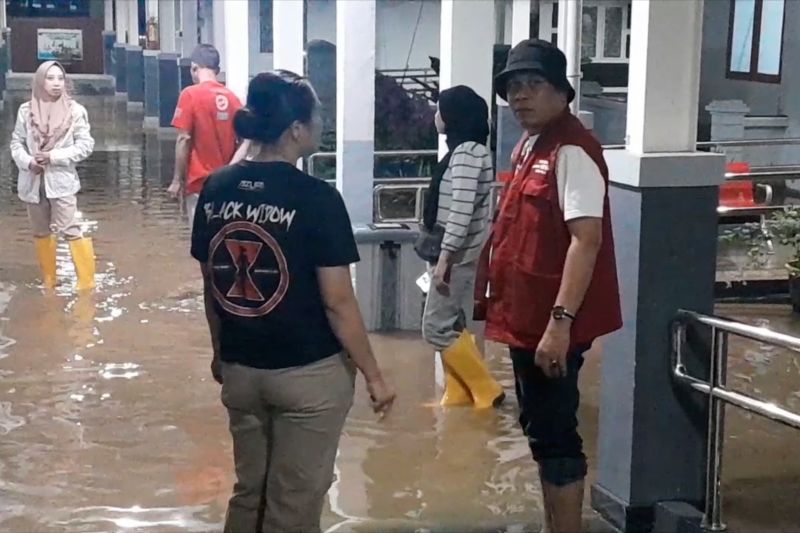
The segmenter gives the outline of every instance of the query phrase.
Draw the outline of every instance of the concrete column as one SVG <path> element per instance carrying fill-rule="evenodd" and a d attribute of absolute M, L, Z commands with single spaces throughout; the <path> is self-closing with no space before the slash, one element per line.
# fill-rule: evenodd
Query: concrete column
<path fill-rule="evenodd" d="M 634 2 L 631 14 L 631 48 L 627 129 L 627 142 L 629 150 L 638 154 L 650 152 L 694 151 L 697 137 L 698 95 L 700 79 L 700 51 L 702 47 L 702 28 L 703 2 L 659 3 L 660 2 Z M 675 39 L 675 28 L 681 28 L 681 39 Z"/>
<path fill-rule="evenodd" d="M 273 41 L 274 45 L 273 68 L 287 70 L 303 75 L 305 70 L 304 59 L 305 38 L 304 31 L 304 2 L 299 2 L 292 0 L 273 0 Z"/>
<path fill-rule="evenodd" d="M 497 105 L 497 142 L 496 146 L 497 156 L 496 169 L 499 178 L 505 178 L 511 170 L 511 155 L 522 134 L 522 129 L 505 101 L 498 97 L 496 101 Z M 530 24 L 531 0 L 513 0 L 512 23 L 512 32 L 510 42 L 511 47 L 530 38 Z"/>
<path fill-rule="evenodd" d="M 599 432 L 598 479 L 592 491 L 592 506 L 621 531 L 676 531 L 666 523 L 678 517 L 696 521 L 698 514 L 690 504 L 699 504 L 703 501 L 707 412 L 704 398 L 675 385 L 671 377 L 669 325 L 679 307 L 706 313 L 713 312 L 716 259 L 718 187 L 724 176 L 724 159 L 721 155 L 695 152 L 703 2 L 634 1 L 627 121 L 628 135 L 627 149 L 605 152 L 611 178 L 610 197 L 624 320 L 624 328 L 604 341 Z M 696 374 L 707 372 L 708 348 L 695 343 L 699 356 L 687 362 Z M 681 28 L 681 39 L 675 39 L 675 28 Z"/>
<path fill-rule="evenodd" d="M 115 12 L 115 27 L 117 43 L 123 44 L 127 44 L 128 19 L 129 15 L 128 0 L 114 0 Z"/>
<path fill-rule="evenodd" d="M 139 16 L 138 1 L 134 0 L 128 0 L 123 3 L 128 9 L 128 25 L 127 44 L 135 46 L 139 46 Z"/>
<path fill-rule="evenodd" d="M 156 50 L 147 50 L 143 52 L 144 80 L 144 120 L 143 125 L 145 129 L 151 130 L 159 128 L 159 107 L 160 103 L 159 94 L 159 52 Z"/>
<path fill-rule="evenodd" d="M 343 196 L 354 225 L 372 224 L 373 218 L 374 136 L 374 104 L 375 90 L 374 86 L 376 51 L 375 40 L 376 0 L 342 0 L 337 3 L 337 156 L 337 187 Z"/>
<path fill-rule="evenodd" d="M 159 86 L 158 105 L 159 127 L 163 129 L 169 128 L 176 108 L 180 90 L 179 88 L 180 78 L 178 60 L 178 55 L 174 53 L 167 53 L 163 52 L 158 55 L 158 76 Z"/>
<path fill-rule="evenodd" d="M 115 65 L 114 50 L 114 45 L 116 41 L 116 35 L 114 31 L 104 31 L 102 35 L 103 41 L 103 56 L 104 74 L 113 76 L 115 72 L 114 65 Z"/>
<path fill-rule="evenodd" d="M 104 0 L 104 30 L 108 32 L 114 31 L 114 0 Z M 5 4 L 5 0 L 0 0 L 0 4 Z"/>
<path fill-rule="evenodd" d="M 226 86 L 239 97 L 242 102 L 246 101 L 247 89 L 250 80 L 249 65 L 249 49 L 247 45 L 249 41 L 249 2 L 244 1 L 224 2 L 224 45 L 225 54 L 222 58 L 222 67 L 226 73 Z"/>
<path fill-rule="evenodd" d="M 191 76 L 191 59 L 188 57 L 180 57 L 178 62 L 179 68 L 179 87 L 181 91 L 194 83 Z"/>
<path fill-rule="evenodd" d="M 513 0 L 512 9 L 512 31 L 510 43 L 512 47 L 521 42 L 530 38 L 530 26 L 531 0 Z"/>
<path fill-rule="evenodd" d="M 495 5 L 493 0 L 441 0 L 440 56 L 440 90 L 459 85 L 469 86 L 490 104 L 492 96 L 492 78 L 493 50 L 495 38 Z M 440 136 L 439 150 L 443 155 L 446 150 L 444 137 Z"/>
<path fill-rule="evenodd" d="M 159 0 L 159 6 L 158 12 L 159 22 L 159 31 L 160 51 L 168 53 L 176 53 L 176 36 L 177 32 L 176 15 L 176 5 L 174 0 Z"/>
<path fill-rule="evenodd" d="M 440 88 L 444 89 L 458 85 L 468 85 L 488 102 L 491 102 L 493 51 L 495 36 L 494 22 L 495 8 L 494 0 L 441 0 L 441 16 L 440 51 L 441 63 Z"/>
<path fill-rule="evenodd" d="M 584 0 L 559 0 L 558 41 L 558 47 L 565 53 L 567 60 L 567 77 L 576 92 L 576 96 L 570 106 L 573 113 L 578 115 L 580 107 L 581 52 L 582 5 Z"/>
<path fill-rule="evenodd" d="M 189 57 L 198 43 L 198 9 L 197 0 L 179 0 L 181 12 L 181 35 L 179 52 L 185 57 Z M 238 1 L 224 1 L 225 6 L 235 5 L 242 3 Z M 241 41 L 246 43 L 246 40 Z"/>
<path fill-rule="evenodd" d="M 127 78 L 127 53 L 126 51 L 127 45 L 120 43 L 116 43 L 113 50 L 114 60 L 114 72 L 116 87 L 116 93 L 119 95 L 125 95 L 128 89 Z"/>
<path fill-rule="evenodd" d="M 217 48 L 221 58 L 225 58 L 225 26 L 224 22 L 225 16 L 225 2 L 214 2 L 212 5 L 212 10 L 213 40 L 212 38 L 213 45 Z M 224 61 L 221 67 L 221 79 L 225 80 L 226 65 Z"/>
<path fill-rule="evenodd" d="M 128 108 L 142 108 L 144 103 L 144 74 L 143 51 L 141 47 L 133 45 L 128 45 L 126 49 L 127 86 L 128 102 Z"/>

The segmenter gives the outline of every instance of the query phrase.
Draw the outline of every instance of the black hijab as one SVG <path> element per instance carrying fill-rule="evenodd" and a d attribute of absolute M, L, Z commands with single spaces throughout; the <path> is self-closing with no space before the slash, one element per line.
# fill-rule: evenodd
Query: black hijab
<path fill-rule="evenodd" d="M 466 142 L 474 142 L 482 145 L 486 145 L 489 132 L 489 113 L 486 101 L 470 88 L 462 85 L 442 91 L 439 96 L 439 112 L 445 125 L 446 143 L 449 151 L 439 162 L 434 170 L 423 214 L 423 224 L 428 230 L 432 230 L 436 222 L 439 203 L 440 184 L 445 173 L 449 166 L 453 151 L 460 145 Z"/>

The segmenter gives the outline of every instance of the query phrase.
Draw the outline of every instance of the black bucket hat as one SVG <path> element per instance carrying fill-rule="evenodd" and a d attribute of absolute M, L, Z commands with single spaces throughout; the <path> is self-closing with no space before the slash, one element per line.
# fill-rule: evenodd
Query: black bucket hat
<path fill-rule="evenodd" d="M 495 84 L 497 93 L 502 99 L 507 101 L 507 84 L 512 75 L 518 72 L 535 72 L 541 75 L 554 87 L 567 93 L 569 103 L 575 98 L 575 92 L 568 80 L 566 74 L 567 59 L 563 52 L 551 43 L 537 39 L 529 39 L 520 43 L 510 50 L 505 69 L 495 77 Z"/>

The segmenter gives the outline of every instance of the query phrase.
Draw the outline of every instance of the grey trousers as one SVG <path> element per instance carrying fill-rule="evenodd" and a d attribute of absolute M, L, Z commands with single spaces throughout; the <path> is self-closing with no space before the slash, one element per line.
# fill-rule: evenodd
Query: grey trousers
<path fill-rule="evenodd" d="M 457 340 L 464 329 L 473 330 L 474 293 L 477 262 L 455 265 L 451 268 L 450 283 L 450 296 L 443 296 L 432 286 L 428 293 L 423 318 L 423 338 L 430 344 L 438 350 L 443 350 L 449 347 Z"/>
<path fill-rule="evenodd" d="M 320 518 L 326 495 L 332 483 L 334 466 L 341 432 L 353 401 L 355 376 L 355 367 L 342 355 L 337 355 L 307 366 L 277 370 L 264 370 L 224 363 L 222 368 L 223 382 L 221 397 L 229 415 L 237 480 L 227 513 L 225 533 L 284 532 L 316 533 L 320 531 Z"/>

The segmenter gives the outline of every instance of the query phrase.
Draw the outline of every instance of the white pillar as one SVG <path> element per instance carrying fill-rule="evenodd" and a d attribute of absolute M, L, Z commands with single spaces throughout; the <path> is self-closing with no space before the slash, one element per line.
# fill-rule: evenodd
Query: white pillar
<path fill-rule="evenodd" d="M 197 0 L 179 0 L 181 11 L 181 39 L 179 52 L 185 57 L 189 57 L 198 43 L 198 11 Z M 230 4 L 238 4 L 243 2 L 236 1 L 226 1 L 222 2 L 226 7 Z M 240 33 L 244 39 L 247 35 L 246 30 L 246 26 L 241 30 L 245 33 Z M 245 39 L 241 42 L 247 42 Z"/>
<path fill-rule="evenodd" d="M 444 89 L 459 85 L 468 85 L 489 102 L 491 97 L 492 80 L 493 48 L 495 37 L 494 23 L 495 7 L 493 0 L 441 0 L 441 31 L 440 35 L 441 61 L 440 88 Z"/>
<path fill-rule="evenodd" d="M 161 52 L 176 53 L 176 36 L 177 32 L 176 17 L 176 6 L 174 0 L 158 0 L 159 41 Z"/>
<path fill-rule="evenodd" d="M 115 0 L 115 22 L 116 42 L 122 44 L 127 43 L 128 19 L 129 15 L 128 2 L 125 0 Z"/>
<path fill-rule="evenodd" d="M 584 0 L 559 0 L 558 43 L 559 48 L 565 53 L 567 60 L 567 78 L 577 94 L 570 106 L 573 113 L 577 116 L 580 108 L 581 51 L 582 6 Z"/>
<path fill-rule="evenodd" d="M 104 0 L 104 31 L 114 31 L 114 11 L 113 0 Z M 0 23 L 0 28 L 5 27 L 5 0 L 0 0 Z"/>
<path fill-rule="evenodd" d="M 6 4 L 6 0 L 0 0 L 0 30 L 1 30 L 7 27 L 7 19 Z M 110 29 L 107 25 L 106 29 Z M 109 0 L 106 0 L 108 4 Z"/>
<path fill-rule="evenodd" d="M 212 36 L 213 34 L 212 44 L 217 48 L 221 58 L 225 56 L 225 2 L 216 1 L 212 5 Z M 223 73 L 227 71 L 226 65 L 224 62 L 221 66 L 221 72 Z"/>
<path fill-rule="evenodd" d="M 694 152 L 696 144 L 702 38 L 703 12 L 703 1 L 681 2 L 637 2 L 632 3 L 630 74 L 628 95 L 626 143 L 629 151 L 638 154 L 653 152 Z M 676 28 L 680 28 L 680 38 L 676 38 Z"/>
<path fill-rule="evenodd" d="M 492 80 L 493 50 L 495 38 L 495 4 L 493 0 L 441 0 L 440 61 L 440 90 L 459 85 L 469 86 L 489 104 L 492 96 Z M 445 153 L 444 137 L 440 137 L 440 152 Z"/>
<path fill-rule="evenodd" d="M 530 26 L 531 0 L 513 0 L 512 9 L 512 30 L 510 43 L 512 47 L 530 38 Z"/>
<path fill-rule="evenodd" d="M 128 28 L 127 43 L 130 45 L 139 45 L 139 15 L 138 2 L 136 1 L 127 0 L 124 3 L 128 10 Z"/>
<path fill-rule="evenodd" d="M 339 0 L 336 5 L 337 41 L 337 187 L 343 196 L 354 225 L 367 224 L 373 222 L 373 210 L 375 90 L 374 85 L 376 58 L 375 27 L 376 21 L 376 0 Z"/>
<path fill-rule="evenodd" d="M 291 71 L 304 76 L 304 49 L 305 45 L 304 26 L 304 2 L 292 0 L 273 0 L 273 41 L 274 45 L 273 68 Z"/>
<path fill-rule="evenodd" d="M 244 103 L 246 97 L 249 80 L 249 49 L 247 45 L 249 41 L 249 1 L 225 1 L 224 6 L 224 35 L 223 48 L 226 52 L 221 58 L 222 63 L 221 67 L 225 70 L 227 87 L 232 90 Z"/>

